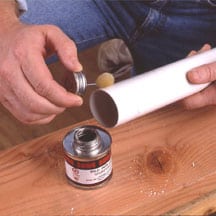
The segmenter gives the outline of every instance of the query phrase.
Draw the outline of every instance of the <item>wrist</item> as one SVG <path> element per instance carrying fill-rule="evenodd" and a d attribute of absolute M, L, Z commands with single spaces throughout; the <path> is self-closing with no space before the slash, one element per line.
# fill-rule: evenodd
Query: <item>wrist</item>
<path fill-rule="evenodd" d="M 15 0 L 11 0 L 3 1 L 0 0 L 0 26 L 1 24 L 0 33 L 8 30 L 14 25 L 17 23 L 19 23 L 19 17 L 18 19 L 19 13 L 19 9 L 17 4 Z"/>

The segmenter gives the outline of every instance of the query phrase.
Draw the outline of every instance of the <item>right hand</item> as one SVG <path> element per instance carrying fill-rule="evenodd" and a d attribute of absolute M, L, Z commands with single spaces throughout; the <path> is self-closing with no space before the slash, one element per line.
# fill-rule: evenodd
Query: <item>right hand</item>
<path fill-rule="evenodd" d="M 58 114 L 64 111 L 66 107 L 79 106 L 82 104 L 82 98 L 67 91 L 54 80 L 45 62 L 45 58 L 54 53 L 58 55 L 61 61 L 69 71 L 81 71 L 82 67 L 77 58 L 77 50 L 74 42 L 67 37 L 58 27 L 50 25 L 28 25 L 18 22 L 16 22 L 4 31 L 0 30 L 0 102 L 19 120 L 24 123 L 31 124 L 44 124 L 50 122 Z"/>
<path fill-rule="evenodd" d="M 212 62 L 212 63 L 202 65 L 198 67 L 194 68 L 187 73 L 187 78 L 190 83 L 195 84 L 210 83 L 206 88 L 199 92 L 187 97 L 186 98 L 182 100 L 184 106 L 188 109 L 193 109 L 200 108 L 206 106 L 212 105 L 216 105 L 216 84 L 215 86 L 216 78 L 216 62 Z M 209 50 L 212 48 L 209 44 L 205 44 L 199 51 L 191 51 L 188 56 L 192 56 Z"/>

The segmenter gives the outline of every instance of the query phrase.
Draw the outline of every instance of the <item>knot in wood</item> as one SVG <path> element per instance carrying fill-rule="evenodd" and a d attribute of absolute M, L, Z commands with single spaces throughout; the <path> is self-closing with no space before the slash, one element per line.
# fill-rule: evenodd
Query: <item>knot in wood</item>
<path fill-rule="evenodd" d="M 172 157 L 170 153 L 165 150 L 157 150 L 150 152 L 147 156 L 147 165 L 148 169 L 152 171 L 153 173 L 158 174 L 165 174 L 169 173 L 172 167 Z"/>
<path fill-rule="evenodd" d="M 216 208 L 214 207 L 207 209 L 204 213 L 203 215 L 206 216 L 216 216 Z"/>

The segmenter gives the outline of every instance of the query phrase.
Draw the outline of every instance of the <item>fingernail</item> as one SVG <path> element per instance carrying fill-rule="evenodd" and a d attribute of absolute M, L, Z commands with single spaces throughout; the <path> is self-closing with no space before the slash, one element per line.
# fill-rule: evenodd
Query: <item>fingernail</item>
<path fill-rule="evenodd" d="M 75 102 L 78 106 L 82 105 L 83 101 L 83 99 L 81 97 L 77 96 L 75 100 Z"/>
<path fill-rule="evenodd" d="M 189 72 L 188 71 L 188 76 L 191 81 L 199 82 L 204 80 L 205 78 L 205 74 L 200 72 L 201 71 L 193 70 Z"/>
<path fill-rule="evenodd" d="M 77 63 L 73 65 L 73 72 L 79 72 L 83 71 L 83 68 L 81 64 L 79 63 Z"/>
<path fill-rule="evenodd" d="M 78 72 L 83 71 L 83 67 L 79 62 L 76 67 L 78 69 L 74 72 Z"/>
<path fill-rule="evenodd" d="M 211 49 L 211 46 L 209 44 L 205 44 L 201 49 L 202 50 L 207 50 Z"/>
<path fill-rule="evenodd" d="M 72 64 L 73 72 L 79 72 L 83 70 L 83 66 L 82 66 L 77 58 L 73 58 L 71 62 Z"/>

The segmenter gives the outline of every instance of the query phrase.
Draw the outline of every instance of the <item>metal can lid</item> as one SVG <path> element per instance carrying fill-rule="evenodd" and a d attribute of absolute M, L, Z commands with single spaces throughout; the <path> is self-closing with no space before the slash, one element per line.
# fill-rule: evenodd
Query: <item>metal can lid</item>
<path fill-rule="evenodd" d="M 80 72 L 73 72 L 67 73 L 66 87 L 67 89 L 68 90 L 78 95 L 83 96 L 85 92 L 87 85 L 87 81 L 85 76 L 83 72 L 82 71 Z"/>

